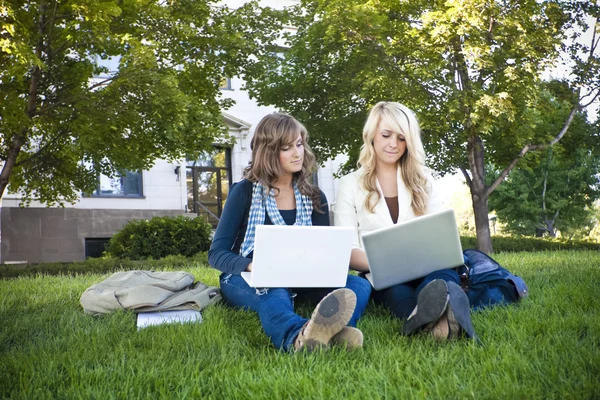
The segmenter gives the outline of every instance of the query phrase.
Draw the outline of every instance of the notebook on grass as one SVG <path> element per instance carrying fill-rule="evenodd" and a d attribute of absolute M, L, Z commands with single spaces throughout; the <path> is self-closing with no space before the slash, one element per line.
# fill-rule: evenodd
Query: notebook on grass
<path fill-rule="evenodd" d="M 194 310 L 175 310 L 171 311 L 165 311 L 149 312 L 137 313 L 137 329 L 139 330 L 151 326 L 173 323 L 202 322 L 202 317 L 200 311 Z"/>

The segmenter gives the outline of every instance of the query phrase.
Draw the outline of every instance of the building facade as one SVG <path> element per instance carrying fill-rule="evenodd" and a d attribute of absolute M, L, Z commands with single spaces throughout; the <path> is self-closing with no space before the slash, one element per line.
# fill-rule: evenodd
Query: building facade
<path fill-rule="evenodd" d="M 226 199 L 230 185 L 240 180 L 251 157 L 250 143 L 255 127 L 262 117 L 277 110 L 271 107 L 260 106 L 241 89 L 243 82 L 240 78 L 232 78 L 223 83 L 222 96 L 235 100 L 235 105 L 222 113 L 224 123 L 228 128 L 229 138 L 224 138 L 223 144 L 215 143 L 213 151 L 203 155 L 197 160 L 183 160 L 174 164 L 160 159 L 147 171 L 132 172 L 121 178 L 100 177 L 98 188 L 91 197 L 82 197 L 74 204 L 61 208 L 50 207 L 34 202 L 28 207 L 21 207 L 19 196 L 9 193 L 5 195 L 0 206 L 0 263 L 30 263 L 79 261 L 100 255 L 111 236 L 132 219 L 147 219 L 157 216 L 178 215 L 185 214 L 204 218 L 216 225 Z M 330 160 L 321 167 L 315 177 L 320 187 L 325 193 L 331 205 L 334 201 L 337 185 L 333 175 L 340 163 Z M 275 6 L 285 6 L 295 2 L 279 0 Z"/>

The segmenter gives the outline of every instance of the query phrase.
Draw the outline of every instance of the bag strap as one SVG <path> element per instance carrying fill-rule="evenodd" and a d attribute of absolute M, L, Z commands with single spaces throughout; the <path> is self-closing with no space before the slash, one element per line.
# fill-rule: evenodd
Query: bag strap
<path fill-rule="evenodd" d="M 519 299 L 520 300 L 528 296 L 529 295 L 528 288 L 524 280 L 519 276 L 511 274 L 512 276 L 506 279 L 513 284 L 516 289 Z"/>
<path fill-rule="evenodd" d="M 222 297 L 219 288 L 205 285 L 203 282 L 198 282 L 190 289 L 188 289 L 177 292 L 172 296 L 155 306 L 140 307 L 133 310 L 137 313 L 143 312 L 166 311 L 182 310 L 191 309 L 201 311 L 207 307 L 216 303 L 222 300 Z"/>

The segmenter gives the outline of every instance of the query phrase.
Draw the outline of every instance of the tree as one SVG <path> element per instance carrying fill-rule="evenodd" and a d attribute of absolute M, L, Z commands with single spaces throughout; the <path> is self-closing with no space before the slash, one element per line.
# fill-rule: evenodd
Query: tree
<path fill-rule="evenodd" d="M 505 230 L 518 234 L 542 236 L 544 233 L 554 238 L 559 230 L 563 235 L 581 230 L 591 231 L 592 226 L 593 202 L 600 197 L 599 179 L 600 175 L 600 125 L 589 123 L 585 113 L 581 112 L 574 116 L 568 136 L 555 145 L 537 153 L 537 157 L 530 157 L 509 173 L 505 184 L 498 187 L 489 200 L 490 209 L 495 211 L 500 221 L 506 224 Z M 547 100 L 542 119 L 535 126 L 535 130 L 557 131 L 570 111 L 559 98 L 565 95 L 569 97 L 568 85 L 556 81 L 542 85 L 543 92 L 540 97 Z M 495 180 L 500 171 L 487 175 L 488 185 Z"/>
<path fill-rule="evenodd" d="M 597 242 L 600 242 L 600 201 L 597 201 L 594 205 L 592 209 L 592 228 L 587 235 L 582 235 L 585 239 Z"/>
<path fill-rule="evenodd" d="M 297 33 L 287 36 L 287 50 L 284 57 L 264 59 L 261 71 L 249 79 L 249 91 L 264 104 L 274 104 L 290 112 L 306 124 L 311 134 L 311 143 L 322 159 L 347 151 L 354 161 L 361 145 L 360 133 L 368 108 L 380 100 L 397 100 L 414 109 L 420 119 L 430 166 L 442 173 L 460 169 L 470 187 L 479 249 L 492 253 L 488 216 L 488 198 L 522 157 L 529 152 L 543 149 L 559 141 L 565 134 L 575 114 L 599 95 L 600 65 L 597 52 L 599 37 L 594 36 L 589 47 L 574 42 L 565 46 L 566 39 L 577 37 L 578 27 L 586 28 L 585 15 L 599 16 L 599 6 L 590 2 L 457 0 L 429 1 L 304 0 L 289 15 L 291 25 L 297 26 Z M 573 73 L 570 77 L 571 111 L 558 132 L 541 132 L 532 128 L 539 121 L 540 105 L 539 91 L 535 90 L 544 69 L 557 64 L 562 50 L 567 53 Z M 486 186 L 486 157 L 489 162 L 505 167 L 495 181 Z"/>
<path fill-rule="evenodd" d="M 56 0 L 4 0 L 0 5 L 0 199 L 9 183 L 11 192 L 20 192 L 25 203 L 34 198 L 50 205 L 76 201 L 80 193 L 92 193 L 100 173 L 113 177 L 129 170 L 148 169 L 157 158 L 172 160 L 195 154 L 210 147 L 215 137 L 225 132 L 220 110 L 231 105 L 231 101 L 220 98 L 219 83 L 222 78 L 239 74 L 252 65 L 251 55 L 262 56 L 263 44 L 273 41 L 278 29 L 270 9 L 258 10 L 255 1 L 234 10 L 220 8 L 211 0 L 73 0 L 68 2 Z M 118 61 L 118 69 L 111 72 L 105 65 L 107 60 Z"/>
<path fill-rule="evenodd" d="M 580 149 L 568 156 L 555 154 L 555 149 L 551 148 L 545 151 L 546 156 L 541 163 L 531 169 L 515 168 L 509 175 L 505 184 L 500 186 L 490 198 L 489 204 L 491 209 L 495 211 L 500 221 L 506 224 L 505 230 L 518 234 L 542 236 L 544 233 L 554 238 L 559 230 L 563 235 L 583 227 L 589 230 L 593 227 L 593 202 L 600 197 L 598 186 L 598 175 L 600 171 L 600 159 L 585 149 Z"/>

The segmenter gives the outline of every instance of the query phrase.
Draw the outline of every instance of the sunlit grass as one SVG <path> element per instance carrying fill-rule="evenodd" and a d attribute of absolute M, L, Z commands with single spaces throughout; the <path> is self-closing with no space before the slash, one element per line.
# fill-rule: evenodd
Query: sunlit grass
<path fill-rule="evenodd" d="M 513 272 L 522 276 L 529 285 L 531 296 L 519 305 L 487 310 L 473 315 L 474 325 L 485 346 L 477 346 L 467 340 L 439 344 L 426 336 L 405 338 L 397 334 L 402 323 L 390 317 L 384 309 L 371 304 L 359 325 L 366 337 L 363 350 L 348 353 L 340 349 L 313 354 L 292 354 L 280 352 L 271 346 L 255 314 L 231 309 L 220 304 L 204 311 L 202 323 L 154 327 L 136 331 L 134 314 L 124 312 L 102 317 L 85 316 L 78 299 L 86 288 L 110 275 L 44 276 L 0 280 L 0 398 L 212 398 L 217 399 L 272 398 L 485 398 L 575 398 L 599 398 L 600 392 L 600 252 L 558 252 L 498 254 L 494 257 Z M 199 265 L 188 270 L 199 280 L 212 285 L 218 282 L 218 272 Z M 302 306 L 299 311 L 307 316 L 311 310 Z"/>

